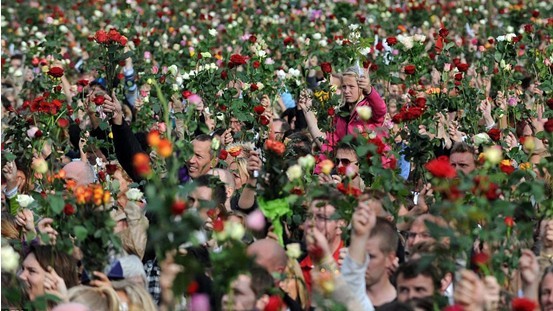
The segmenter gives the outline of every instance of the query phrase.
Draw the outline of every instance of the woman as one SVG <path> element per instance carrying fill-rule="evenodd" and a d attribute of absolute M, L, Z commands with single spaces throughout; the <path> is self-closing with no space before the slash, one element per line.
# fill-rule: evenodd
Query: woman
<path fill-rule="evenodd" d="M 343 117 L 337 112 L 333 118 L 334 130 L 325 134 L 318 128 L 316 116 L 311 109 L 311 98 L 301 97 L 298 104 L 304 112 L 309 130 L 315 138 L 324 138 L 326 143 L 322 145 L 322 151 L 330 151 L 345 135 L 354 135 L 371 132 L 383 125 L 385 115 L 387 109 L 383 100 L 370 83 L 367 77 L 361 76 L 356 72 L 355 68 L 350 68 L 343 73 L 340 81 L 342 97 L 342 106 L 340 109 L 349 113 L 348 117 Z M 361 107 L 370 107 L 372 112 L 368 118 L 364 119 L 359 115 L 358 110 Z"/>
<path fill-rule="evenodd" d="M 71 256 L 55 249 L 51 246 L 41 245 L 32 245 L 29 251 L 23 261 L 19 277 L 23 284 L 24 288 L 29 300 L 33 301 L 38 297 L 45 295 L 47 291 L 50 292 L 63 292 L 65 288 L 70 288 L 79 284 L 76 260 Z"/>
<path fill-rule="evenodd" d="M 158 310 L 154 303 L 150 295 L 145 287 L 128 280 L 123 280 L 121 281 L 115 281 L 111 282 L 111 284 L 115 290 L 117 294 L 122 305 L 126 305 L 128 310 L 138 310 L 153 311 Z"/>
<path fill-rule="evenodd" d="M 117 294 L 113 288 L 105 286 L 101 287 L 77 286 L 69 290 L 68 295 L 68 301 L 80 303 L 87 306 L 90 310 L 103 311 L 117 311 L 121 310 L 120 305 L 119 299 Z"/>

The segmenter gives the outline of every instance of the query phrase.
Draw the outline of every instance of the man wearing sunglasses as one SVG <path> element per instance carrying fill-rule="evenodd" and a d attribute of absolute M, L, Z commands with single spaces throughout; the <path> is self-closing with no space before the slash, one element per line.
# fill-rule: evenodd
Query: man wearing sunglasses
<path fill-rule="evenodd" d="M 363 191 L 365 187 L 365 185 L 359 174 L 359 160 L 355 150 L 352 146 L 346 144 L 342 144 L 337 148 L 334 164 L 335 164 L 335 168 L 330 175 L 321 174 L 318 180 L 322 183 L 334 183 L 336 184 L 341 182 L 347 178 L 352 186 Z"/>

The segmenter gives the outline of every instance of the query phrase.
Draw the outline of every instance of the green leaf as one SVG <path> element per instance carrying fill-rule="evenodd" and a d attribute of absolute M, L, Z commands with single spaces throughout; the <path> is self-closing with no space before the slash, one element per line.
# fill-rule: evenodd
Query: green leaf
<path fill-rule="evenodd" d="M 75 236 L 77 239 L 82 241 L 82 240 L 86 239 L 87 235 L 88 235 L 88 231 L 85 227 L 78 225 L 74 227 L 74 232 Z"/>
<path fill-rule="evenodd" d="M 54 214 L 58 214 L 63 211 L 64 206 L 64 202 L 63 198 L 59 195 L 50 195 L 47 200 L 51 209 L 54 213 Z"/>
<path fill-rule="evenodd" d="M 7 152 L 4 153 L 4 158 L 6 162 L 10 162 L 15 160 L 16 158 L 16 157 L 13 153 Z"/>

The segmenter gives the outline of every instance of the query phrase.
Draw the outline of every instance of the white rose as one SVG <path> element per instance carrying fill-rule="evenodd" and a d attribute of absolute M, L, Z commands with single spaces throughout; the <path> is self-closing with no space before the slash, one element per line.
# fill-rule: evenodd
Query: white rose
<path fill-rule="evenodd" d="M 210 35 L 214 37 L 217 36 L 218 32 L 217 30 L 212 28 L 213 29 L 209 29 L 209 31 L 208 31 Z"/>
<path fill-rule="evenodd" d="M 501 42 L 506 40 L 506 37 L 503 35 L 499 36 L 495 39 L 499 42 Z"/>
<path fill-rule="evenodd" d="M 208 58 L 212 57 L 211 53 L 207 52 L 203 52 L 201 53 L 200 53 L 203 58 Z"/>
<path fill-rule="evenodd" d="M 414 40 L 417 42 L 424 42 L 426 40 L 426 36 L 425 35 L 415 34 L 414 36 Z"/>
<path fill-rule="evenodd" d="M 66 33 L 70 30 L 66 27 L 68 26 L 62 25 L 59 27 L 59 29 L 62 33 Z"/>
<path fill-rule="evenodd" d="M 39 129 L 35 126 L 31 126 L 26 132 L 28 137 L 30 138 L 34 138 L 35 136 L 35 135 Z"/>
<path fill-rule="evenodd" d="M 285 79 L 286 77 L 286 73 L 281 69 L 279 69 L 276 73 L 278 78 L 281 79 Z"/>
<path fill-rule="evenodd" d="M 245 229 L 243 225 L 239 223 L 229 221 L 225 223 L 225 231 L 227 231 L 228 236 L 233 239 L 238 241 L 242 239 L 244 237 L 245 233 Z"/>
<path fill-rule="evenodd" d="M 488 148 L 484 151 L 484 158 L 492 164 L 498 164 L 503 158 L 502 151 L 501 147 L 497 146 L 493 146 Z"/>
<path fill-rule="evenodd" d="M 287 256 L 291 259 L 296 259 L 300 257 L 301 255 L 301 250 L 300 245 L 301 244 L 297 243 L 286 244 L 286 252 Z"/>
<path fill-rule="evenodd" d="M 178 72 L 178 68 L 177 66 L 173 64 L 174 65 L 172 65 L 167 68 L 168 72 L 172 74 L 174 76 L 176 76 Z"/>
<path fill-rule="evenodd" d="M 14 250 L 11 246 L 7 245 L 8 246 L 2 246 L 1 251 L 1 270 L 3 271 L 15 273 L 19 265 L 19 254 L 16 252 Z"/>
<path fill-rule="evenodd" d="M 261 57 L 265 57 L 267 54 L 264 50 L 260 50 L 258 51 L 257 52 L 257 56 Z"/>
<path fill-rule="evenodd" d="M 211 149 L 214 150 L 219 150 L 221 143 L 221 141 L 216 137 L 214 137 L 211 142 Z"/>
<path fill-rule="evenodd" d="M 286 174 L 289 180 L 292 181 L 296 179 L 299 179 L 302 175 L 303 174 L 301 166 L 296 164 L 297 165 L 293 165 L 287 169 Z"/>
<path fill-rule="evenodd" d="M 360 118 L 365 121 L 369 120 L 372 116 L 372 111 L 371 107 L 367 106 L 360 106 L 356 108 L 356 110 Z"/>
<path fill-rule="evenodd" d="M 312 34 L 314 35 L 312 36 L 314 40 L 320 40 L 322 37 L 320 33 L 314 33 L 316 34 Z"/>
<path fill-rule="evenodd" d="M 487 133 L 478 133 L 480 134 L 476 134 L 473 138 L 474 144 L 477 146 L 481 146 L 479 145 L 490 143 L 491 141 L 491 139 Z"/>
<path fill-rule="evenodd" d="M 180 45 L 177 43 L 173 44 L 173 45 L 172 49 L 176 51 L 179 51 L 180 49 Z"/>
<path fill-rule="evenodd" d="M 315 165 L 315 158 L 310 154 L 307 155 L 302 157 L 301 156 L 298 160 L 298 163 L 301 167 L 306 169 L 307 170 Z"/>
<path fill-rule="evenodd" d="M 508 33 L 505 37 L 507 38 L 505 39 L 509 42 L 512 42 L 515 37 L 517 37 L 516 34 L 512 33 Z"/>
<path fill-rule="evenodd" d="M 16 201 L 17 201 L 21 208 L 27 208 L 30 204 L 34 202 L 34 200 L 31 196 L 27 195 L 19 194 L 21 195 L 17 195 Z"/>
<path fill-rule="evenodd" d="M 405 49 L 409 50 L 413 47 L 414 43 L 413 41 L 413 37 L 409 36 L 406 36 L 400 35 L 398 36 L 397 37 L 398 41 L 399 41 L 404 45 Z"/>
<path fill-rule="evenodd" d="M 257 83 L 258 90 L 262 90 L 264 88 L 264 84 L 260 82 Z"/>
<path fill-rule="evenodd" d="M 321 44 L 321 47 L 325 47 L 329 44 L 328 43 L 327 41 L 323 39 L 324 40 L 320 40 L 319 43 L 320 46 Z"/>
<path fill-rule="evenodd" d="M 451 64 L 449 63 L 445 63 L 444 66 L 444 70 L 445 72 L 449 72 L 451 69 Z"/>
<path fill-rule="evenodd" d="M 249 83 L 243 83 L 242 89 L 245 90 L 249 90 L 251 86 L 251 84 Z"/>
<path fill-rule="evenodd" d="M 135 188 L 130 188 L 132 189 L 127 190 L 127 192 L 125 193 L 128 200 L 134 201 L 138 201 L 142 199 L 143 195 L 143 194 L 139 189 Z"/>
<path fill-rule="evenodd" d="M 354 31 L 358 29 L 359 27 L 359 25 L 357 24 L 352 24 L 347 27 L 352 31 Z"/>

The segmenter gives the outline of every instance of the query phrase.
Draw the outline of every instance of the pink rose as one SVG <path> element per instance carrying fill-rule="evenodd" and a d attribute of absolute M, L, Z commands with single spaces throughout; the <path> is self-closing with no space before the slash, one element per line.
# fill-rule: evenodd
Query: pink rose
<path fill-rule="evenodd" d="M 254 231 L 260 231 L 264 229 L 265 227 L 265 217 L 263 213 L 258 209 L 257 209 L 251 213 L 247 216 L 246 223 L 247 228 L 248 228 Z"/>

